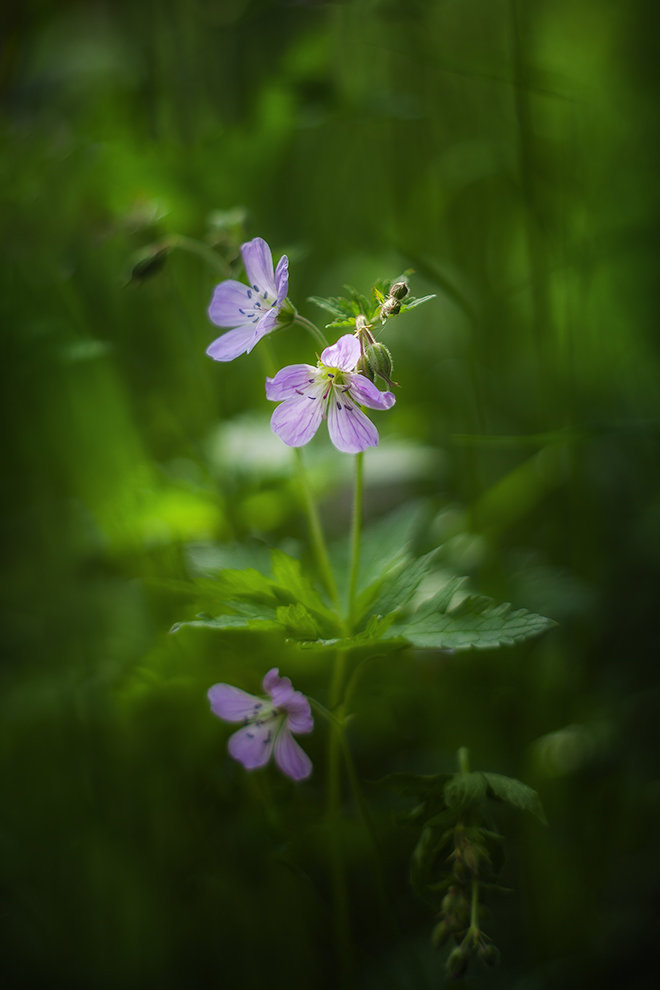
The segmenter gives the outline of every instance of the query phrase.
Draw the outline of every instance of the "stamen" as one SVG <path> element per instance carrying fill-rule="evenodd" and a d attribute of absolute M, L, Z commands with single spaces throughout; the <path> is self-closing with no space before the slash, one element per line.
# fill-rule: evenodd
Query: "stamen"
<path fill-rule="evenodd" d="M 259 292 L 258 286 L 257 285 L 253 285 L 252 287 L 255 291 Z"/>
<path fill-rule="evenodd" d="M 341 410 L 342 408 L 342 407 L 341 403 L 337 402 L 336 404 L 338 409 Z"/>
<path fill-rule="evenodd" d="M 295 389 L 295 392 L 300 395 L 302 395 L 304 394 L 301 390 L 297 389 Z"/>
<path fill-rule="evenodd" d="M 253 290 L 249 289 L 247 291 L 248 298 L 252 299 L 252 291 Z"/>
<path fill-rule="evenodd" d="M 268 291 L 266 290 L 264 290 L 263 295 L 264 300 L 267 300 L 268 298 Z"/>

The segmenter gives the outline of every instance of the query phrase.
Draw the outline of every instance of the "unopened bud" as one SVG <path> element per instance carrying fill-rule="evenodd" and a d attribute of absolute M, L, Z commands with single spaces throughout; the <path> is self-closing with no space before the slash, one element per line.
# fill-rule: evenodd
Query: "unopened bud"
<path fill-rule="evenodd" d="M 446 943 L 450 936 L 451 932 L 450 926 L 444 921 L 442 921 L 434 928 L 432 935 L 432 942 L 433 946 L 436 950 L 442 947 Z"/>
<path fill-rule="evenodd" d="M 447 961 L 447 969 L 448 973 L 451 977 L 458 978 L 464 974 L 468 965 L 468 959 L 466 951 L 461 947 L 456 947 L 451 953 Z"/>
<path fill-rule="evenodd" d="M 376 377 L 364 353 L 362 353 L 357 363 L 357 370 L 360 372 L 372 382 L 374 382 Z"/>
<path fill-rule="evenodd" d="M 399 300 L 403 300 L 409 291 L 407 283 L 403 281 L 399 281 L 392 284 L 389 291 L 389 296 Z"/>
<path fill-rule="evenodd" d="M 389 296 L 383 303 L 380 309 L 380 318 L 383 323 L 390 317 L 396 315 L 400 312 L 401 304 L 395 297 Z"/>
<path fill-rule="evenodd" d="M 479 948 L 478 955 L 479 959 L 486 965 L 492 967 L 497 966 L 500 961 L 500 953 L 496 946 L 492 944 L 484 944 Z"/>
<path fill-rule="evenodd" d="M 365 349 L 365 356 L 374 376 L 379 376 L 390 386 L 394 386 L 398 384 L 392 380 L 393 362 L 391 354 L 388 348 L 379 341 L 369 345 Z"/>
<path fill-rule="evenodd" d="M 132 267 L 130 281 L 140 283 L 156 275 L 163 269 L 168 255 L 171 249 L 166 246 L 150 245 L 137 255 Z"/>

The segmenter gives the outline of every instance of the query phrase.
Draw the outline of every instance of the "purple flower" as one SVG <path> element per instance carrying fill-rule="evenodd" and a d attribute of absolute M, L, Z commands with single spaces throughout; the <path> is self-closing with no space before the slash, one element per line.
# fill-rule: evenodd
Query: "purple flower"
<path fill-rule="evenodd" d="M 370 381 L 355 370 L 361 351 L 360 344 L 355 336 L 347 334 L 323 351 L 317 368 L 304 364 L 287 366 L 266 381 L 266 395 L 269 400 L 281 402 L 272 415 L 271 428 L 287 445 L 297 447 L 306 444 L 315 434 L 323 418 L 327 418 L 330 437 L 334 445 L 342 452 L 357 453 L 378 444 L 379 437 L 375 426 L 358 407 L 358 403 L 373 409 L 387 410 L 395 403 L 395 396 L 390 391 L 382 392 Z"/>
<path fill-rule="evenodd" d="M 234 280 L 225 280 L 216 287 L 208 311 L 211 320 L 216 326 L 234 328 L 217 339 L 207 348 L 206 354 L 218 361 L 230 361 L 243 353 L 249 353 L 260 339 L 275 328 L 278 314 L 288 292 L 288 257 L 282 256 L 274 273 L 271 250 L 265 240 L 259 237 L 242 245 L 241 250 L 249 286 Z"/>
<path fill-rule="evenodd" d="M 263 688 L 271 698 L 256 697 L 234 686 L 222 683 L 212 686 L 208 692 L 211 709 L 216 716 L 230 722 L 242 722 L 243 726 L 228 739 L 228 752 L 248 770 L 265 766 L 273 753 L 278 767 L 293 780 L 302 780 L 311 774 L 313 763 L 293 738 L 292 733 L 302 734 L 312 732 L 313 720 L 308 699 L 299 691 L 294 690 L 288 677 L 279 677 L 279 668 L 273 668 L 264 677 Z"/>

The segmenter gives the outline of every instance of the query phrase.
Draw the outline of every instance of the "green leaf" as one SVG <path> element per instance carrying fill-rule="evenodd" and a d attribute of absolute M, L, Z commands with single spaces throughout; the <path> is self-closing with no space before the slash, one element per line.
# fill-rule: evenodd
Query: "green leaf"
<path fill-rule="evenodd" d="M 277 620 L 293 638 L 305 640 L 316 640 L 320 634 L 320 630 L 313 617 L 302 604 L 297 603 L 287 606 L 280 606 L 277 610 Z"/>
<path fill-rule="evenodd" d="M 469 595 L 454 607 L 450 607 L 451 600 L 467 579 L 452 579 L 434 598 L 421 604 L 415 613 L 396 625 L 388 635 L 405 636 L 414 647 L 430 649 L 494 649 L 503 645 L 511 645 L 537 635 L 557 624 L 552 620 L 524 609 L 513 610 L 509 602 L 494 606 L 491 599 L 483 596 Z"/>
<path fill-rule="evenodd" d="M 343 286 L 349 291 L 354 305 L 358 307 L 358 312 L 362 313 L 365 317 L 369 317 L 372 311 L 373 307 L 364 295 L 360 293 L 350 285 L 346 284 Z"/>
<path fill-rule="evenodd" d="M 321 638 L 309 641 L 305 641 L 298 644 L 302 649 L 321 650 L 339 650 L 346 651 L 366 647 L 383 641 L 383 637 L 396 617 L 395 612 L 385 616 L 372 615 L 364 629 L 353 636 L 340 638 L 326 639 Z M 393 650 L 406 645 L 406 641 L 402 638 L 390 636 L 380 649 Z"/>
<path fill-rule="evenodd" d="M 470 807 L 480 807 L 485 804 L 487 795 L 487 785 L 483 774 L 478 772 L 470 773 L 457 773 L 449 780 L 444 789 L 444 797 L 450 808 L 462 809 Z"/>
<path fill-rule="evenodd" d="M 398 565 L 410 556 L 410 546 L 414 536 L 425 514 L 426 509 L 424 503 L 414 502 L 405 505 L 395 512 L 382 519 L 365 530 L 362 537 L 358 576 L 358 591 L 363 591 L 375 583 L 380 583 L 392 568 Z"/>
<path fill-rule="evenodd" d="M 311 610 L 334 619 L 334 614 L 324 604 L 320 596 L 303 570 L 299 561 L 280 550 L 274 549 L 272 553 L 273 579 L 279 586 L 289 592 L 294 600 L 301 603 Z"/>
<path fill-rule="evenodd" d="M 403 302 L 401 308 L 401 312 L 404 312 L 437 297 L 435 293 L 421 297 L 415 298 L 416 297 L 411 297 Z"/>
<path fill-rule="evenodd" d="M 239 570 L 223 569 L 216 579 L 199 579 L 195 581 L 195 585 L 206 594 L 222 601 L 244 601 L 274 605 L 278 603 L 277 590 L 273 580 L 254 568 Z"/>
<path fill-rule="evenodd" d="M 327 298 L 314 296 L 309 296 L 308 301 L 340 318 L 347 315 L 343 304 L 347 304 L 347 300 L 336 297 L 331 297 Z"/>
<path fill-rule="evenodd" d="M 170 630 L 170 633 L 176 633 L 183 627 L 207 628 L 224 630 L 235 629 L 251 629 L 263 631 L 280 627 L 275 610 L 271 608 L 262 606 L 235 603 L 233 612 L 217 616 L 213 616 L 204 612 L 198 613 L 196 620 L 175 623 Z"/>
<path fill-rule="evenodd" d="M 438 548 L 410 563 L 403 566 L 392 576 L 384 578 L 382 582 L 378 582 L 375 587 L 377 594 L 371 607 L 382 613 L 389 613 L 396 609 L 405 607 L 413 597 L 423 579 L 432 568 Z M 370 589 L 361 597 L 368 601 Z"/>
<path fill-rule="evenodd" d="M 515 807 L 529 812 L 537 817 L 544 824 L 548 824 L 537 792 L 517 779 L 507 777 L 501 774 L 484 772 L 482 775 L 485 779 L 490 797 L 503 801 Z"/>

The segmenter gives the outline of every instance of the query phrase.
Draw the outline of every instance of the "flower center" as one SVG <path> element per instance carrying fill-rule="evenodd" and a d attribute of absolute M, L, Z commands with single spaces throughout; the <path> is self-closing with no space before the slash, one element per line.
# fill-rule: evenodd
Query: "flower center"
<path fill-rule="evenodd" d="M 247 289 L 248 303 L 245 307 L 239 308 L 239 312 L 248 320 L 256 324 L 261 319 L 263 315 L 277 305 L 277 299 L 268 292 L 270 291 L 261 289 L 255 284 Z"/>

